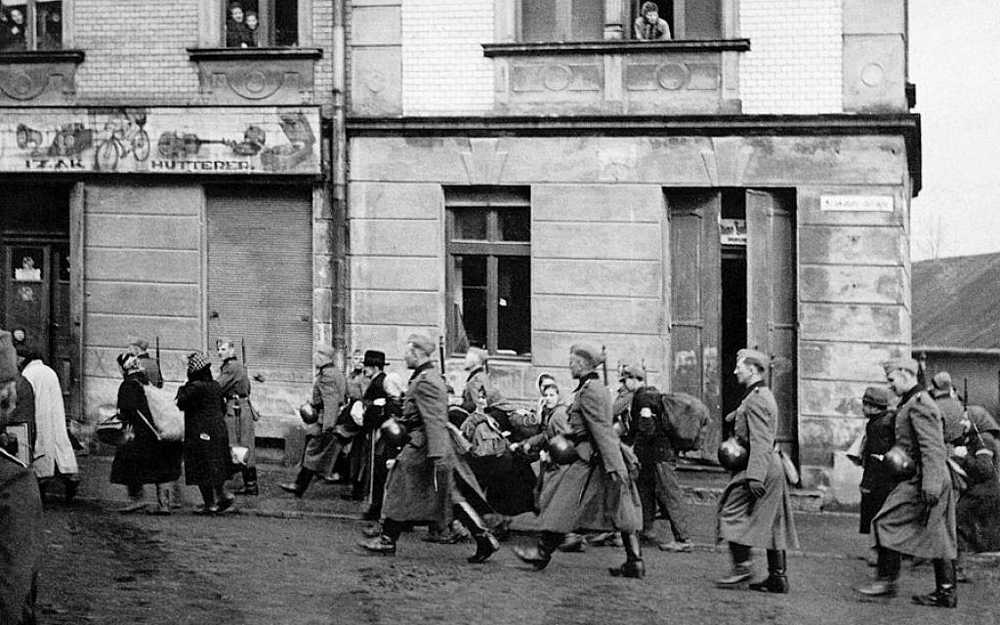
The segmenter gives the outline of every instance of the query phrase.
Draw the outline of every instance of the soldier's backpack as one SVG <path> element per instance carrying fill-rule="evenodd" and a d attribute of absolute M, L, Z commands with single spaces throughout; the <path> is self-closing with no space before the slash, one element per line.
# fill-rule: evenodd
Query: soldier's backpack
<path fill-rule="evenodd" d="M 691 451 L 700 448 L 708 428 L 710 415 L 708 408 L 701 400 L 691 395 L 679 392 L 661 394 L 661 405 L 665 419 L 667 432 L 675 451 Z"/>

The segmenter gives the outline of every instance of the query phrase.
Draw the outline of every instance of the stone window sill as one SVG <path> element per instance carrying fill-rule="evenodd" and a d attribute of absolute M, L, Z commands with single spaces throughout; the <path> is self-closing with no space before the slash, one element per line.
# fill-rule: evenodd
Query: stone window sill
<path fill-rule="evenodd" d="M 84 61 L 85 55 L 83 50 L 45 50 L 43 51 L 32 51 L 0 52 L 0 65 L 27 64 L 46 64 L 67 63 L 80 64 Z"/>
<path fill-rule="evenodd" d="M 188 48 L 189 59 L 194 62 L 209 61 L 220 61 L 275 60 L 316 60 L 322 58 L 323 52 L 321 48 L 283 48 Z"/>
<path fill-rule="evenodd" d="M 485 57 L 526 56 L 564 54 L 626 54 L 634 52 L 714 52 L 731 51 L 744 52 L 750 50 L 750 39 L 645 41 L 627 40 L 610 40 L 578 42 L 508 43 L 484 43 L 482 45 Z"/>

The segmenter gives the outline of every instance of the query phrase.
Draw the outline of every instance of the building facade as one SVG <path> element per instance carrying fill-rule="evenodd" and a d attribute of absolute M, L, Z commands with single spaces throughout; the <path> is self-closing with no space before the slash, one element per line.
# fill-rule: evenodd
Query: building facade
<path fill-rule="evenodd" d="M 834 480 L 834 453 L 847 447 L 864 423 L 859 400 L 866 385 L 885 381 L 879 363 L 910 350 L 909 205 L 920 184 L 919 118 L 909 113 L 913 93 L 907 82 L 906 4 L 903 0 L 795 2 L 791 0 L 658 1 L 674 39 L 636 42 L 633 28 L 640 2 L 602 0 L 350 0 L 347 39 L 348 260 L 348 343 L 399 354 L 409 331 L 439 334 L 449 358 L 473 344 L 489 349 L 491 376 L 508 397 L 530 400 L 538 373 L 552 371 L 569 391 L 568 346 L 583 339 L 606 346 L 612 386 L 618 362 L 641 363 L 657 386 L 702 396 L 713 411 L 713 434 L 701 454 L 714 458 L 722 416 L 740 402 L 732 374 L 736 350 L 748 345 L 771 353 L 775 362 L 768 376 L 781 406 L 780 442 L 801 464 L 806 487 L 828 487 Z M 450 376 L 459 388 L 464 378 L 450 359 Z"/>
<path fill-rule="evenodd" d="M 338 271 L 331 169 L 337 24 L 332 0 L 173 0 L 161 2 L 117 2 L 110 0 L 4 0 L 0 52 L 0 240 L 4 270 L 0 326 L 23 329 L 59 373 L 73 419 L 92 426 L 100 404 L 114 404 L 121 377 L 114 358 L 133 337 L 145 338 L 159 355 L 168 385 L 184 380 L 184 354 L 196 349 L 213 351 L 218 337 L 232 338 L 243 348 L 254 383 L 254 401 L 266 418 L 258 426 L 259 436 L 280 437 L 297 422 L 294 409 L 310 391 L 312 343 L 336 341 L 333 296 Z"/>

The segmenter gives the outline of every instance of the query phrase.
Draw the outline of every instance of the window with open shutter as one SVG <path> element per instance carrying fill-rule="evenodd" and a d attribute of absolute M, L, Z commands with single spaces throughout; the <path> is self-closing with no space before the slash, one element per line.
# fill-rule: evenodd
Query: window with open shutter
<path fill-rule="evenodd" d="M 207 192 L 208 306 L 208 326 L 211 344 L 220 337 L 233 338 L 238 347 L 241 339 L 245 342 L 249 367 L 252 373 L 265 373 L 270 378 L 283 381 L 307 381 L 311 373 L 312 327 L 312 264 L 311 189 L 245 186 L 210 188 Z"/>

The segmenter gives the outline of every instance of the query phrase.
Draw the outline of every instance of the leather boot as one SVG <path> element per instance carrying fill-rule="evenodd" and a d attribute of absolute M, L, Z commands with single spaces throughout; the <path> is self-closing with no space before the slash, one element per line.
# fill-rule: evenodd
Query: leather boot
<path fill-rule="evenodd" d="M 609 573 L 613 576 L 617 577 L 638 578 L 644 577 L 645 571 L 641 552 L 640 537 L 636 532 L 621 532 L 621 537 L 626 557 L 626 562 L 619 567 L 609 568 Z"/>
<path fill-rule="evenodd" d="M 870 583 L 853 589 L 857 592 L 866 596 L 881 597 L 891 597 L 896 595 L 896 581 L 899 575 L 901 559 L 900 552 L 880 547 L 877 550 L 877 579 Z"/>
<path fill-rule="evenodd" d="M 716 581 L 716 585 L 721 588 L 732 588 L 737 587 L 744 582 L 750 580 L 752 576 L 750 547 L 746 545 L 730 542 L 729 545 L 732 563 L 732 569 L 729 575 Z"/>
<path fill-rule="evenodd" d="M 293 483 L 285 483 L 279 484 L 280 488 L 285 491 L 291 493 L 297 498 L 301 498 L 315 475 L 314 471 L 302 467 Z"/>
<path fill-rule="evenodd" d="M 157 507 L 153 512 L 153 514 L 160 515 L 170 515 L 171 511 L 170 504 L 172 485 L 168 483 L 168 484 L 155 484 L 157 503 Z"/>
<path fill-rule="evenodd" d="M 259 495 L 257 472 L 256 467 L 247 467 L 242 470 L 243 486 L 232 493 L 236 495 L 255 496 Z"/>
<path fill-rule="evenodd" d="M 924 606 L 952 608 L 957 607 L 956 567 L 954 560 L 934 559 L 933 563 L 936 587 L 934 591 L 926 595 L 916 595 L 912 596 L 913 603 Z"/>
<path fill-rule="evenodd" d="M 564 535 L 553 532 L 543 532 L 534 548 L 522 549 L 518 547 L 513 548 L 515 555 L 524 562 L 533 566 L 535 570 L 541 570 L 545 568 L 551 560 L 552 553 L 556 550 L 563 541 Z"/>
<path fill-rule="evenodd" d="M 762 581 L 749 584 L 749 589 L 754 591 L 787 594 L 790 589 L 786 573 L 786 552 L 782 550 L 767 550 L 768 573 L 768 577 Z"/>
<path fill-rule="evenodd" d="M 476 542 L 476 552 L 466 560 L 470 563 L 483 563 L 499 550 L 499 542 L 488 528 L 483 520 L 468 502 L 461 502 L 454 505 L 457 519 L 469 530 Z"/>
<path fill-rule="evenodd" d="M 386 518 L 381 528 L 381 534 L 367 541 L 359 542 L 358 545 L 369 553 L 381 555 L 394 556 L 396 553 L 396 543 L 403 529 L 403 525 L 399 522 Z"/>

